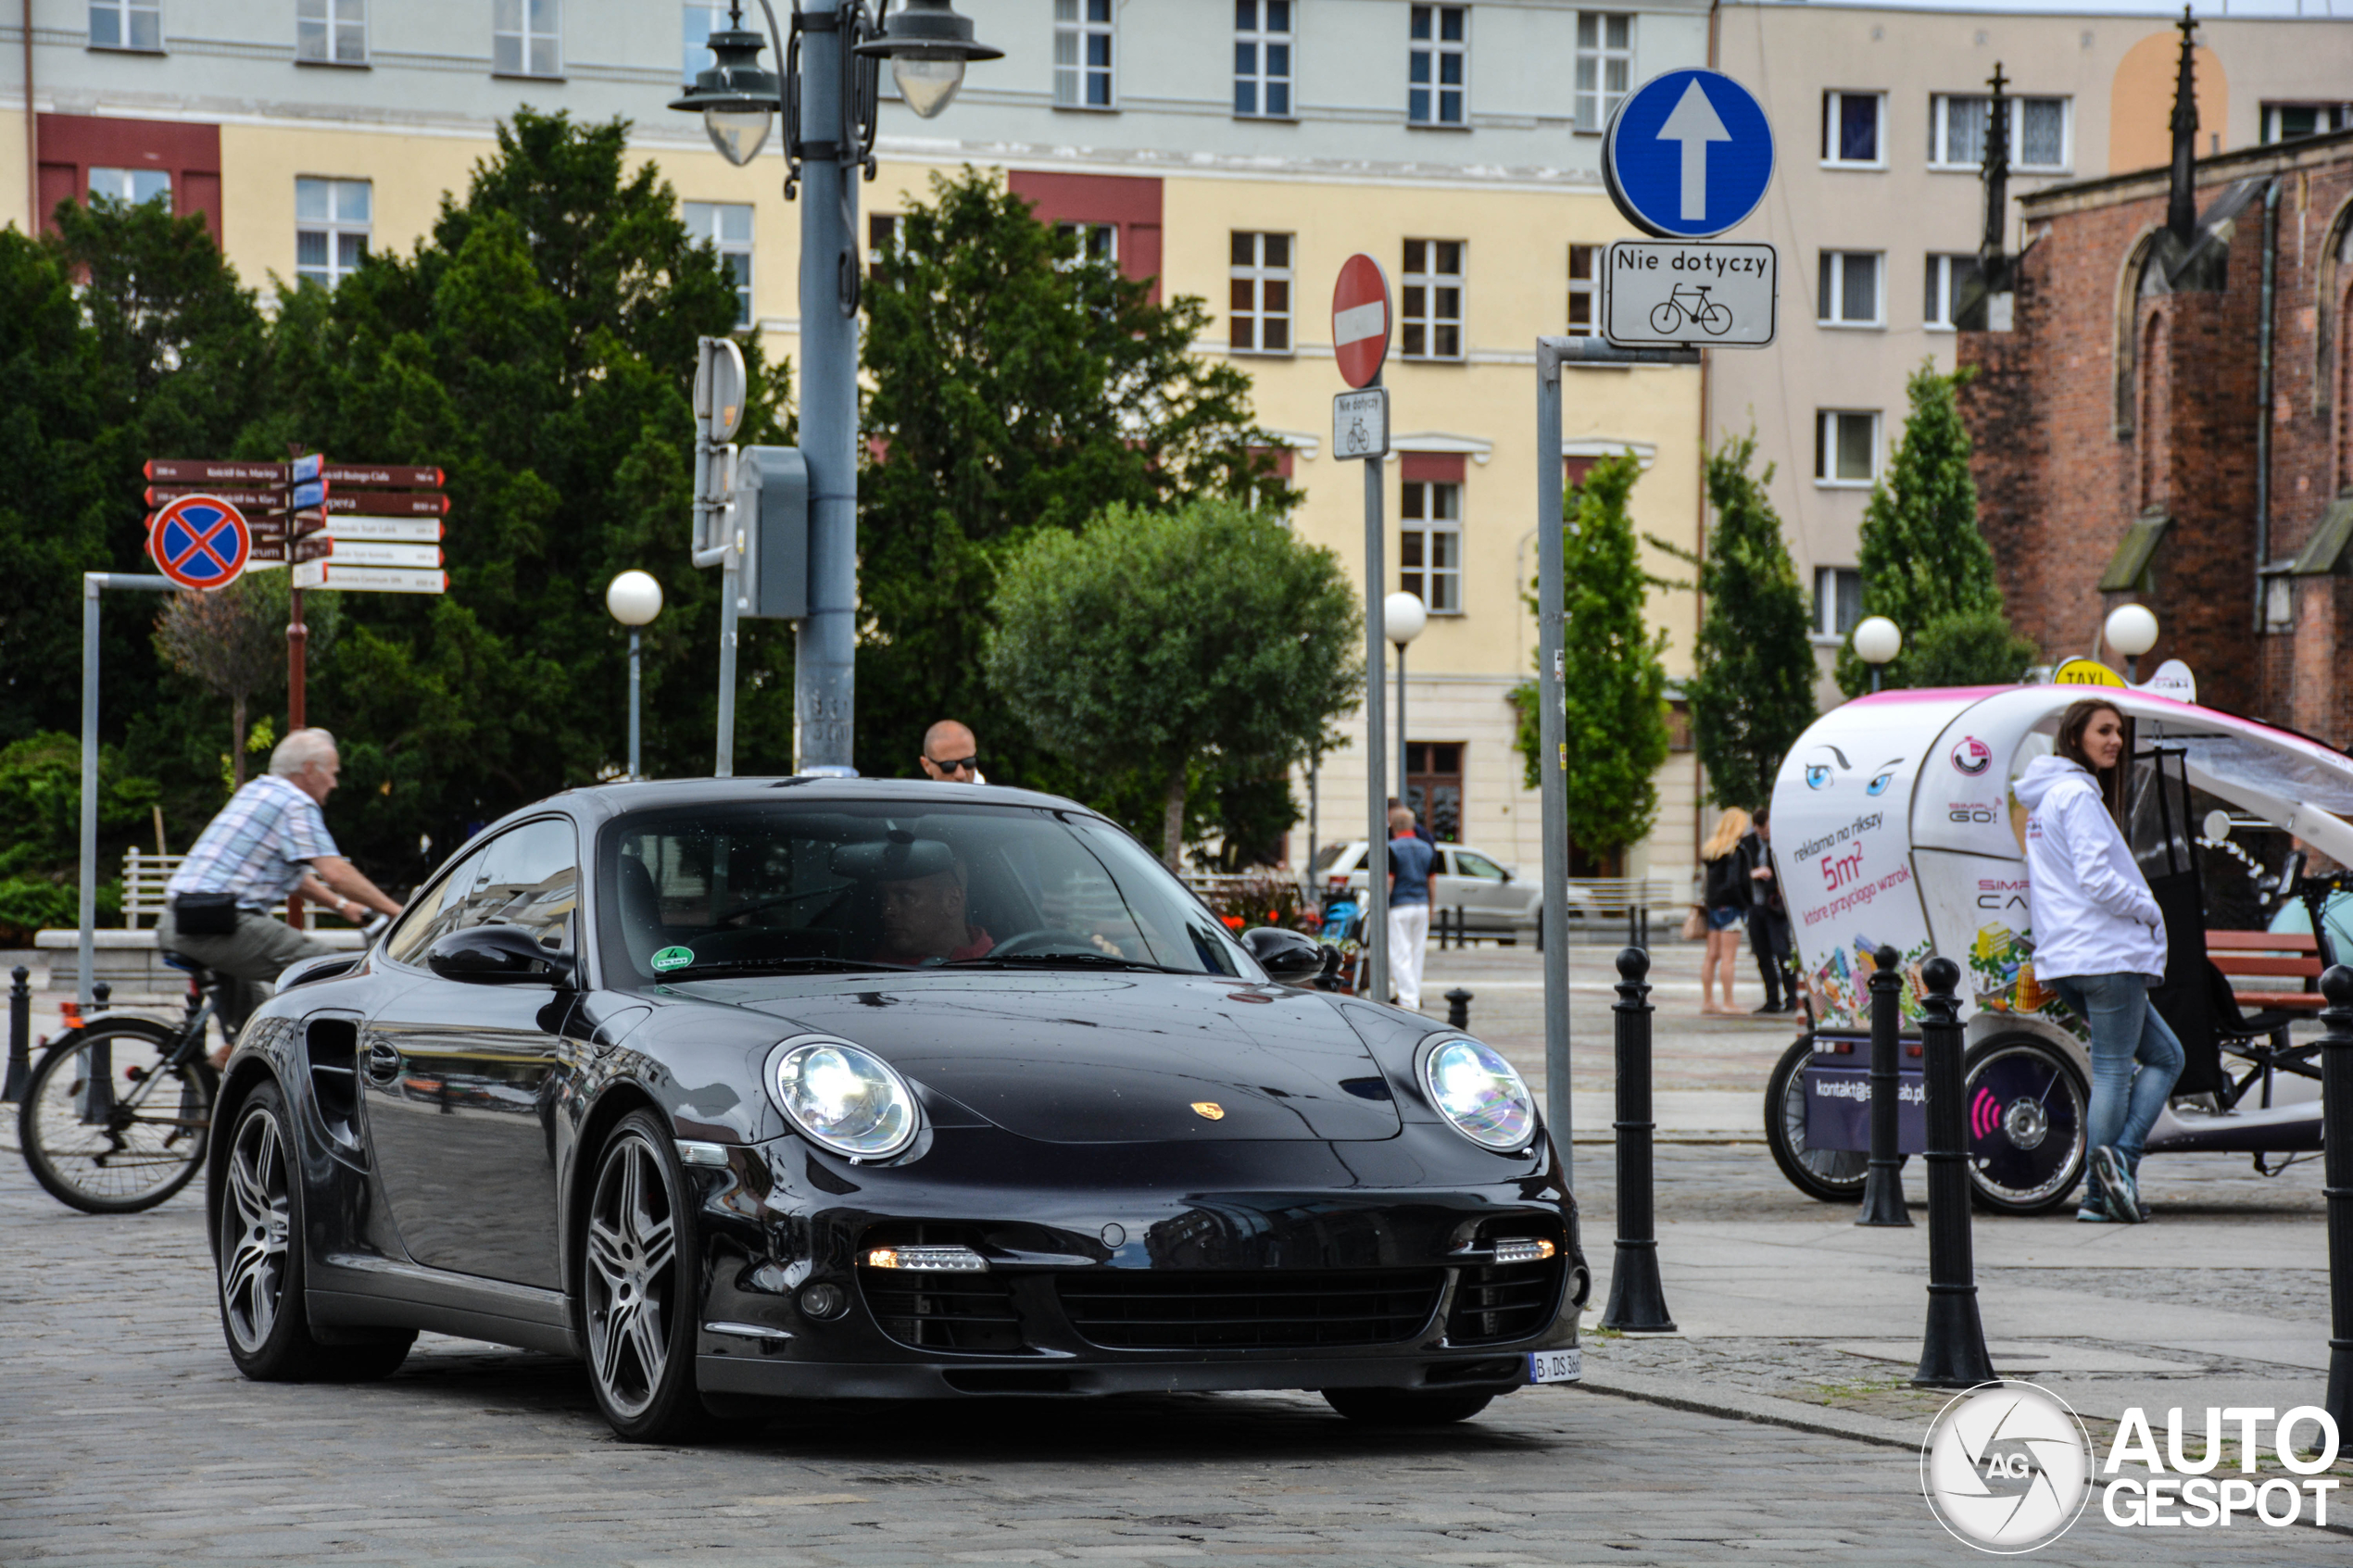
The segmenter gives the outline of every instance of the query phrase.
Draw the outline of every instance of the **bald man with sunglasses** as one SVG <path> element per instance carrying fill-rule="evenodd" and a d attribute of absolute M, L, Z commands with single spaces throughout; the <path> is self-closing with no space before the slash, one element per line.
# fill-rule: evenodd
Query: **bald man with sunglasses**
<path fill-rule="evenodd" d="M 978 770 L 977 746 L 973 732 L 962 722 L 944 719 L 930 727 L 925 736 L 920 759 L 925 774 L 934 781 L 973 784 L 985 783 Z"/>

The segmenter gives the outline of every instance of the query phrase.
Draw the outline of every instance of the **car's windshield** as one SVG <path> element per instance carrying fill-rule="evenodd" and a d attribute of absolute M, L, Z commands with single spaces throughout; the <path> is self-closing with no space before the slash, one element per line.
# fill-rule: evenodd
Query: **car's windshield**
<path fill-rule="evenodd" d="M 609 973 L 643 983 L 749 973 L 830 972 L 944 966 L 1135 969 L 1239 975 L 1255 970 L 1217 919 L 1125 834 L 1078 811 L 1014 806 L 862 803 L 819 799 L 677 808 L 630 814 L 604 829 L 599 852 L 604 959 Z"/>

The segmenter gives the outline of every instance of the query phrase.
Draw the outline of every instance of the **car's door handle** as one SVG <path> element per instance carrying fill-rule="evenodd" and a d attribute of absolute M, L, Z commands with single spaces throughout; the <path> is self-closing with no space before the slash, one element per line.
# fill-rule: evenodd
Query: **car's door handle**
<path fill-rule="evenodd" d="M 390 1046 L 381 1041 L 372 1041 L 369 1044 L 366 1055 L 365 1072 L 371 1081 L 379 1084 L 388 1083 L 398 1075 L 402 1060 L 399 1052 Z"/>

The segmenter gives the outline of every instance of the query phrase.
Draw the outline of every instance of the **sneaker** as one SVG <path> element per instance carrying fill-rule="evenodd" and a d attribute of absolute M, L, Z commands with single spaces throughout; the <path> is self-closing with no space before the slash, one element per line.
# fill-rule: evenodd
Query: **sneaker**
<path fill-rule="evenodd" d="M 2093 1151 L 2090 1163 L 2093 1183 L 2104 1198 L 2109 1213 L 2129 1223 L 2138 1223 L 2145 1217 L 2146 1211 L 2141 1205 L 2131 1174 L 2115 1148 L 2103 1146 Z"/>
<path fill-rule="evenodd" d="M 1786 1010 L 1780 1004 L 1769 1002 L 1754 1010 L 1752 1015 L 1760 1016 L 1777 1014 Z"/>
<path fill-rule="evenodd" d="M 2117 1223 L 2104 1205 L 2095 1200 L 2086 1202 L 2079 1209 L 2075 1218 L 2080 1223 Z"/>

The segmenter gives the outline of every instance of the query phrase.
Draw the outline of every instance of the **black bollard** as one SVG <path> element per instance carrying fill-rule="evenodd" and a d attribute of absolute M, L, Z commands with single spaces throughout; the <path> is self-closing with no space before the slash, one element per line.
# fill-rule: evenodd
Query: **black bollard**
<path fill-rule="evenodd" d="M 28 968 L 20 965 L 13 967 L 8 997 L 8 1038 L 4 1092 L 0 1092 L 0 1101 L 14 1103 L 20 1099 L 29 1075 L 30 1062 L 30 995 Z"/>
<path fill-rule="evenodd" d="M 1876 967 L 1869 981 L 1870 1002 L 1870 1149 L 1866 1185 L 1856 1224 L 1865 1226 L 1912 1227 L 1902 1184 L 1902 1157 L 1899 1152 L 1899 1109 L 1900 996 L 1903 981 L 1898 952 L 1891 946 L 1882 945 L 1874 956 Z"/>
<path fill-rule="evenodd" d="M 1448 1005 L 1447 1022 L 1450 1028 L 1467 1030 L 1469 1026 L 1469 1008 L 1475 995 L 1465 988 L 1458 987 L 1444 994 L 1444 998 Z"/>
<path fill-rule="evenodd" d="M 2324 1405 L 2340 1434 L 2353 1433 L 2353 970 L 2341 965 L 2330 967 L 2320 982 L 2329 1005 L 2321 1016 L 2323 1023 L 2322 1057 L 2324 1172 L 2331 1311 L 2330 1367 Z"/>
<path fill-rule="evenodd" d="M 1673 1332 L 1677 1326 L 1667 1311 L 1657 1263 L 1653 1190 L 1652 1034 L 1648 952 L 1630 946 L 1619 953 L 1615 963 L 1621 978 L 1613 1010 L 1616 1038 L 1617 1100 L 1616 1121 L 1617 1228 L 1611 1287 L 1601 1327 L 1629 1332 Z"/>
<path fill-rule="evenodd" d="M 1956 992 L 1961 972 L 1954 961 L 1938 956 L 1924 965 L 1924 1023 L 1930 1247 L 1929 1303 L 1922 1355 L 1913 1384 L 1929 1387 L 1969 1388 L 1996 1378 L 1985 1344 L 1974 1282 L 1963 1062 L 1963 1032 Z"/>
<path fill-rule="evenodd" d="M 87 1010 L 93 1012 L 104 1012 L 110 1007 L 111 983 L 101 981 L 93 985 L 93 1003 Z"/>

